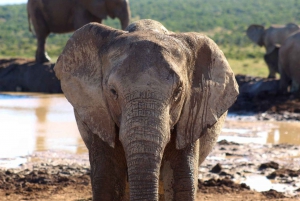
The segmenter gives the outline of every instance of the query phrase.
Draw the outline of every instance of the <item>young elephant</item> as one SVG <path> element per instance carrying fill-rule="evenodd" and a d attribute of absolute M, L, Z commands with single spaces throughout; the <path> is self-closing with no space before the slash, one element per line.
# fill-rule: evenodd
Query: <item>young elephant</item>
<path fill-rule="evenodd" d="M 299 94 L 300 78 L 300 58 L 299 60 L 300 52 L 300 30 L 292 35 L 288 38 L 286 40 L 279 50 L 279 68 L 281 77 L 280 78 L 280 88 L 281 92 L 287 92 L 289 85 L 291 85 L 290 92 L 295 93 L 293 92 L 298 92 Z"/>
<path fill-rule="evenodd" d="M 238 92 L 238 87 L 233 73 L 222 52 L 212 40 L 203 35 L 196 33 L 174 33 L 170 32 L 158 22 L 151 20 L 141 20 L 128 26 L 126 31 L 117 30 L 97 23 L 91 23 L 76 31 L 68 42 L 55 67 L 56 76 L 61 80 L 62 88 L 66 97 L 73 106 L 79 130 L 84 141 L 89 151 L 93 196 L 93 200 L 126 200 L 127 192 L 125 187 L 129 186 L 130 200 L 138 200 L 157 201 L 161 192 L 165 194 L 159 200 L 195 200 L 198 176 L 198 167 L 212 149 L 216 141 L 228 109 L 236 99 Z"/>
<path fill-rule="evenodd" d="M 278 53 L 278 49 L 291 34 L 299 30 L 299 26 L 295 24 L 291 23 L 290 23 L 283 26 L 275 26 L 275 25 L 268 27 L 270 28 L 265 29 L 265 27 L 260 25 L 250 25 L 247 30 L 247 35 L 252 41 L 260 46 L 264 46 L 266 49 L 266 54 L 264 55 L 264 59 L 267 65 L 268 65 L 269 73 L 268 78 L 275 78 L 276 73 L 279 73 L 278 67 L 278 63 L 276 62 L 271 62 L 278 59 L 277 54 Z M 276 55 L 276 57 L 273 56 Z M 271 61 L 270 60 L 271 57 Z"/>

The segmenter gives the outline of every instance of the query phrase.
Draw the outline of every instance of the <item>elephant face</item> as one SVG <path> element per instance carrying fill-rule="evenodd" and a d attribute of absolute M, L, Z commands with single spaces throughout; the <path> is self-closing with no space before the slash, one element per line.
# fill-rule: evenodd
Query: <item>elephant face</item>
<path fill-rule="evenodd" d="M 68 42 L 55 67 L 55 71 L 61 82 L 64 93 L 74 108 L 78 121 L 82 122 L 93 133 L 113 147 L 117 136 L 123 144 L 127 162 L 131 196 L 140 194 L 139 189 L 145 189 L 149 194 L 149 186 L 157 187 L 160 165 L 164 149 L 169 141 L 171 135 L 176 135 L 176 149 L 181 149 L 198 140 L 207 129 L 211 128 L 235 101 L 238 91 L 234 75 L 229 66 L 223 54 L 212 40 L 202 35 L 195 33 L 185 33 L 179 34 L 171 33 L 159 23 L 151 20 L 142 20 L 128 26 L 126 32 L 110 28 L 104 25 L 93 23 L 87 25 L 76 31 Z M 153 197 L 157 196 L 157 189 L 153 189 Z"/>

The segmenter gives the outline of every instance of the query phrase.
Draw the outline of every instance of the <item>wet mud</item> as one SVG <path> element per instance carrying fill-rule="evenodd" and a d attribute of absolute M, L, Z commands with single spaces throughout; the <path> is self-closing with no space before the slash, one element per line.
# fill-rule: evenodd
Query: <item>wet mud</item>
<path fill-rule="evenodd" d="M 295 200 L 300 199 L 300 160 L 299 156 L 300 146 L 282 144 L 278 145 L 256 144 L 240 144 L 223 140 L 218 142 L 213 151 L 200 167 L 199 172 L 198 189 L 197 200 L 218 200 L 220 196 L 225 194 L 229 197 L 221 200 L 239 200 L 242 196 L 244 200 Z M 0 197 L 6 200 L 91 200 L 90 170 L 87 156 L 85 155 L 71 157 L 57 153 L 44 153 L 40 152 L 34 155 L 35 160 L 21 165 L 15 169 L 4 169 L 0 170 Z M 254 174 L 258 177 L 252 179 Z"/>

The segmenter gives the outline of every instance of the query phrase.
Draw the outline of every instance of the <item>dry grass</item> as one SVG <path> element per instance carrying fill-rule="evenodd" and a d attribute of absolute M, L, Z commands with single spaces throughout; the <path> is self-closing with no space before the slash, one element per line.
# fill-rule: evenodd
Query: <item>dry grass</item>
<path fill-rule="evenodd" d="M 263 77 L 267 77 L 268 75 L 268 68 L 263 59 L 262 58 L 260 59 L 246 59 L 242 60 L 228 59 L 228 61 L 231 67 L 235 74 L 235 75 L 240 74 L 255 76 Z"/>

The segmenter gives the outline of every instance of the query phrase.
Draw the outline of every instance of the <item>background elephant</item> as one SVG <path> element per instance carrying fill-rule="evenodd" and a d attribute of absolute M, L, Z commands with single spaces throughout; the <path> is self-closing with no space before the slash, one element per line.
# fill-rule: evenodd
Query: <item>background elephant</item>
<path fill-rule="evenodd" d="M 219 134 L 228 109 L 236 99 L 238 92 L 238 87 L 233 73 L 222 52 L 213 41 L 203 35 L 196 33 L 171 33 L 161 24 L 152 20 L 141 20 L 128 26 L 126 31 L 119 30 L 95 23 L 89 24 L 76 31 L 67 44 L 56 64 L 55 69 L 57 77 L 61 80 L 62 88 L 66 97 L 73 106 L 79 130 L 84 141 L 89 151 L 93 196 L 93 200 L 122 200 L 126 194 L 125 186 L 128 180 L 130 195 L 130 200 L 158 200 L 159 193 L 164 191 L 165 195 L 161 200 L 194 200 L 196 195 L 198 178 L 198 166 L 206 157 L 214 145 Z"/>
<path fill-rule="evenodd" d="M 41 63 L 50 61 L 50 59 L 45 51 L 45 44 L 47 36 L 52 32 L 55 33 L 64 33 L 71 32 L 90 22 L 100 22 L 108 16 L 112 18 L 116 17 L 120 19 L 122 29 L 124 29 L 128 26 L 130 19 L 130 9 L 128 0 L 57 0 L 28 0 L 27 9 L 29 22 L 31 21 L 33 25 L 37 39 L 36 62 Z"/>
<path fill-rule="evenodd" d="M 279 68 L 281 77 L 280 78 L 280 90 L 283 92 L 287 92 L 289 86 L 291 85 L 290 92 L 299 92 L 300 76 L 300 57 L 299 59 L 300 53 L 300 31 L 299 31 L 290 36 L 286 40 L 281 47 L 279 51 Z"/>
<path fill-rule="evenodd" d="M 247 31 L 247 35 L 252 41 L 260 46 L 264 46 L 266 49 L 266 53 L 264 57 L 265 61 L 266 62 L 268 66 L 269 72 L 268 78 L 275 78 L 276 73 L 279 73 L 278 64 L 273 62 L 269 62 L 271 61 L 265 58 L 267 57 L 268 58 L 272 57 L 276 54 L 278 53 L 278 49 L 277 50 L 275 49 L 280 47 L 280 46 L 285 40 L 289 35 L 298 30 L 299 30 L 299 26 L 295 24 L 291 23 L 288 24 L 283 26 L 275 26 L 275 25 L 268 27 L 270 28 L 265 29 L 264 26 L 258 25 L 252 25 L 248 27 Z M 269 55 L 273 53 L 273 54 L 274 55 L 270 56 Z M 277 51 L 277 52 L 274 53 L 273 51 Z"/>

